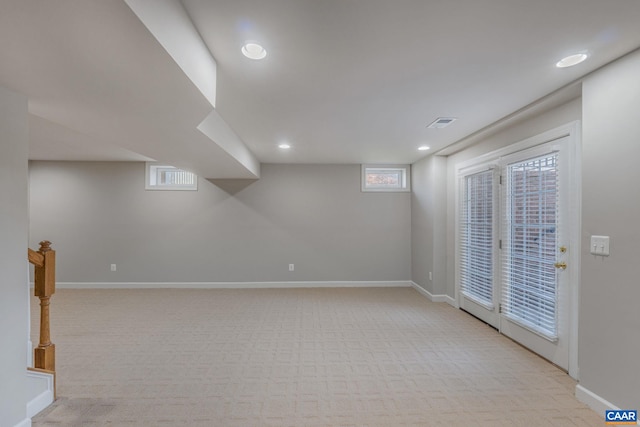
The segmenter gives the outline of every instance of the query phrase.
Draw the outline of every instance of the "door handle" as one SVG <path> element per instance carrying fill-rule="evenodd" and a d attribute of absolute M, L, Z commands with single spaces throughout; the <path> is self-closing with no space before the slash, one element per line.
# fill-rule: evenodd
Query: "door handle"
<path fill-rule="evenodd" d="M 561 262 L 557 262 L 554 264 L 555 268 L 566 270 L 567 266 L 566 262 L 562 261 Z"/>

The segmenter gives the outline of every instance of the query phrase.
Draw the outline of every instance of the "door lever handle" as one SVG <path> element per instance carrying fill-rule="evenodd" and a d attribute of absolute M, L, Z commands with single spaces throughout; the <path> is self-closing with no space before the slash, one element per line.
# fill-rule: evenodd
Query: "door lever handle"
<path fill-rule="evenodd" d="M 567 264 L 563 261 L 559 262 L 557 262 L 554 264 L 555 268 L 561 269 L 565 270 L 567 268 Z"/>

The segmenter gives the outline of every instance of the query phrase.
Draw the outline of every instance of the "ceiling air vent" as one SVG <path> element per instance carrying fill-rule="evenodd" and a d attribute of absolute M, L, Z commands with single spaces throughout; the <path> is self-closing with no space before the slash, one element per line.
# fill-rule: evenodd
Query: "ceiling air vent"
<path fill-rule="evenodd" d="M 458 120 L 456 118 L 448 117 L 442 117 L 437 119 L 429 125 L 426 127 L 429 128 L 440 129 L 445 127 L 449 125 L 456 120 Z"/>

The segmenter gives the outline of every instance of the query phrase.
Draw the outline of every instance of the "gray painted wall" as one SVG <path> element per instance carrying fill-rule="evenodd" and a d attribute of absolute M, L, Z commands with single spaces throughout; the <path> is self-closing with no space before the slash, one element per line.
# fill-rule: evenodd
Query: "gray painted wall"
<path fill-rule="evenodd" d="M 361 193 L 360 188 L 360 165 L 262 165 L 261 179 L 252 183 L 228 182 L 222 184 L 228 192 L 206 180 L 199 180 L 199 191 L 144 191 L 144 163 L 58 162 L 31 162 L 30 167 L 31 213 L 31 245 L 45 238 L 52 241 L 58 256 L 58 282 L 266 282 L 299 281 L 407 281 L 411 279 L 411 195 L 407 193 Z M 295 264 L 295 272 L 288 272 L 289 263 Z M 117 263 L 117 272 L 111 272 L 109 266 Z"/>
<path fill-rule="evenodd" d="M 0 201 L 0 281 L 0 427 L 14 426 L 26 419 L 26 402 L 27 398 L 26 381 L 28 326 L 28 314 L 29 295 L 27 270 L 28 266 L 26 254 L 28 239 L 28 177 L 27 173 L 28 141 L 27 98 L 0 87 Z"/>
<path fill-rule="evenodd" d="M 412 165 L 412 181 L 413 185 L 412 202 L 412 280 L 433 295 L 441 295 L 446 293 L 446 230 L 445 226 L 446 222 L 446 157 L 430 156 Z M 433 274 L 429 279 L 429 272 Z"/>
<path fill-rule="evenodd" d="M 640 402 L 640 318 L 637 303 L 640 299 L 640 227 L 637 222 L 640 217 L 640 191 L 636 185 L 640 180 L 640 119 L 640 51 L 610 65 L 586 79 L 583 85 L 583 133 L 582 256 L 579 334 L 579 360 L 581 385 L 612 403 L 626 409 L 638 409 Z M 607 235 L 611 237 L 611 256 L 606 258 L 589 255 L 590 235 Z"/>

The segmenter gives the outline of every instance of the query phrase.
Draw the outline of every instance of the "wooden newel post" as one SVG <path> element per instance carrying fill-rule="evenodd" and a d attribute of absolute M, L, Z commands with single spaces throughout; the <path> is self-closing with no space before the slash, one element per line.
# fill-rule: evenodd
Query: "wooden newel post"
<path fill-rule="evenodd" d="M 50 333 L 50 322 L 49 311 L 50 299 L 55 291 L 55 251 L 50 248 L 51 242 L 47 241 L 41 241 L 38 253 L 43 256 L 43 266 L 35 265 L 35 275 L 34 279 L 35 295 L 40 298 L 41 313 L 40 322 L 40 341 L 38 346 L 34 351 L 34 367 L 51 371 L 55 371 L 55 345 L 51 342 Z"/>

